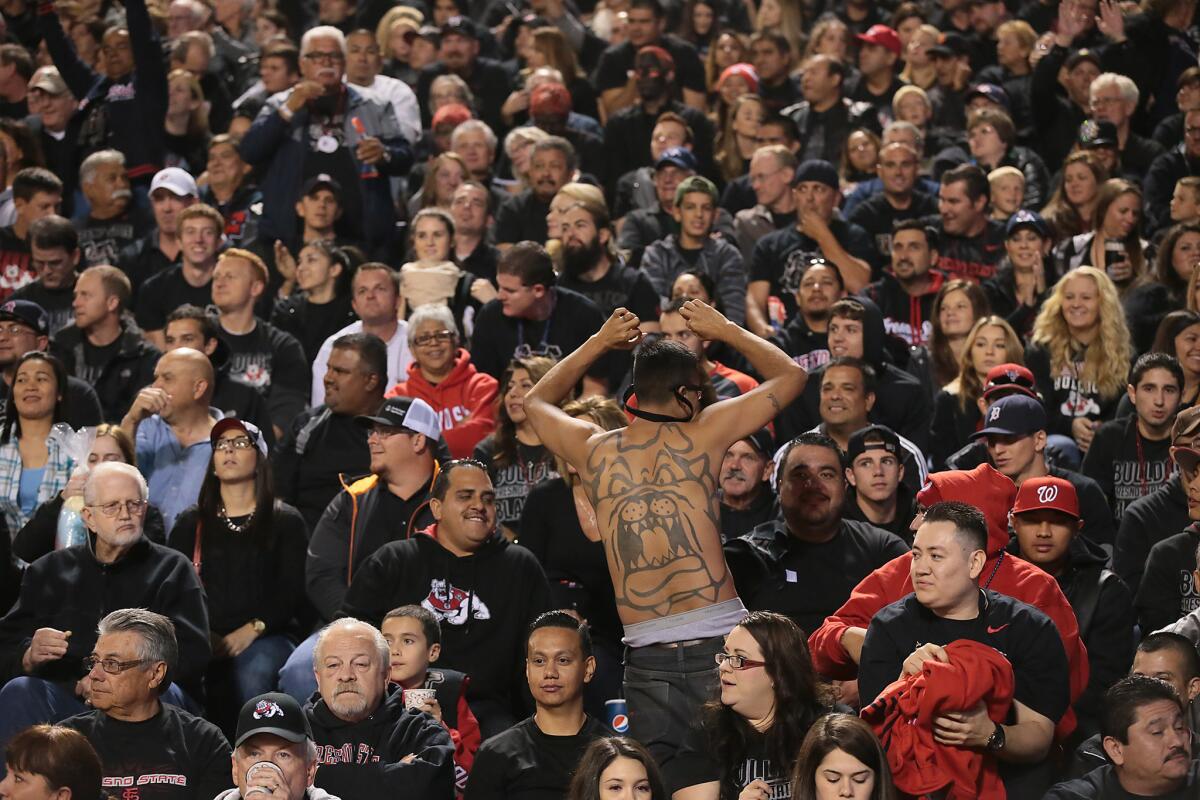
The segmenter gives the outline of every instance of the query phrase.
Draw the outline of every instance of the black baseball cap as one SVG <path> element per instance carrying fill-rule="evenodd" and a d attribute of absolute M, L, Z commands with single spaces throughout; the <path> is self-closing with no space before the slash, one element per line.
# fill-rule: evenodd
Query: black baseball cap
<path fill-rule="evenodd" d="M 49 335 L 49 322 L 47 312 L 38 304 L 34 302 L 20 299 L 9 299 L 0 306 L 0 320 L 11 320 L 27 325 L 38 335 Z"/>
<path fill-rule="evenodd" d="M 297 701 L 289 695 L 279 692 L 274 692 L 259 695 L 247 701 L 242 707 L 239 713 L 234 746 L 239 748 L 248 738 L 261 733 L 269 733 L 294 743 L 312 740 L 313 736 L 308 720 Z"/>
<path fill-rule="evenodd" d="M 856 458 L 869 450 L 882 449 L 896 456 L 899 461 L 902 457 L 900 450 L 900 441 L 898 435 L 886 426 L 874 424 L 861 429 L 853 433 L 848 440 L 847 449 L 847 463 L 852 464 Z"/>
<path fill-rule="evenodd" d="M 1025 228 L 1031 229 L 1043 239 L 1050 238 L 1049 228 L 1043 217 L 1036 212 L 1025 209 L 1020 209 L 1010 217 L 1006 224 L 1004 237 L 1009 238 L 1018 230 Z"/>
<path fill-rule="evenodd" d="M 355 422 L 364 427 L 370 428 L 377 425 L 406 429 L 421 434 L 436 442 L 440 437 L 440 428 L 438 415 L 431 406 L 422 399 L 406 397 L 395 397 L 387 400 L 374 416 L 365 415 L 355 417 Z"/>
<path fill-rule="evenodd" d="M 1102 120 L 1086 119 L 1080 126 L 1078 133 L 1078 145 L 1084 149 L 1091 149 L 1103 147 L 1119 147 L 1118 131 L 1116 125 L 1110 121 Z"/>
<path fill-rule="evenodd" d="M 1011 107 L 1010 99 L 1008 94 L 1001 86 L 991 83 L 982 83 L 977 85 L 968 92 L 965 99 L 968 104 L 974 97 L 983 97 L 1007 110 Z"/>
<path fill-rule="evenodd" d="M 443 37 L 454 34 L 470 38 L 477 41 L 481 40 L 478 28 L 473 20 L 468 17 L 457 15 L 451 17 L 442 25 L 441 32 Z"/>
<path fill-rule="evenodd" d="M 804 182 L 814 182 L 821 183 L 836 190 L 840 188 L 840 183 L 836 167 L 828 161 L 817 159 L 808 159 L 800 164 L 796 169 L 791 184 L 794 187 Z"/>
<path fill-rule="evenodd" d="M 971 438 L 976 439 L 989 435 L 1027 436 L 1047 428 L 1047 417 L 1044 404 L 1024 394 L 1013 394 L 998 400 L 990 405 L 985 416 L 985 427 L 973 434 Z"/>
<path fill-rule="evenodd" d="M 1097 51 L 1086 48 L 1082 48 L 1069 55 L 1066 60 L 1065 65 L 1068 70 L 1072 70 L 1081 63 L 1085 61 L 1091 62 L 1099 69 L 1104 70 Z"/>
<path fill-rule="evenodd" d="M 769 429 L 764 427 L 746 437 L 744 441 L 746 441 L 767 460 L 772 458 L 776 450 L 774 437 Z"/>
<path fill-rule="evenodd" d="M 941 35 L 937 44 L 928 49 L 928 54 L 932 57 L 956 57 L 968 54 L 969 50 L 967 39 L 957 32 L 946 32 Z"/>
<path fill-rule="evenodd" d="M 340 196 L 342 190 L 342 186 L 337 180 L 327 173 L 320 173 L 311 177 L 303 184 L 302 188 L 301 195 L 305 197 L 309 196 L 321 188 L 326 188 L 333 192 L 335 195 Z"/>

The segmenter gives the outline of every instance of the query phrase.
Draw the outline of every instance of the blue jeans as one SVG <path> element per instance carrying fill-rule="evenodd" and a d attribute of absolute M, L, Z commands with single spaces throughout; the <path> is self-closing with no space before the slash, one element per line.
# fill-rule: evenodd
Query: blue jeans
<path fill-rule="evenodd" d="M 257 639 L 242 653 L 233 659 L 233 677 L 239 705 L 255 696 L 275 690 L 279 672 L 295 647 L 289 638 L 280 634 L 274 634 Z"/>
<path fill-rule="evenodd" d="M 1051 462 L 1060 467 L 1075 471 L 1080 470 L 1083 457 L 1083 453 L 1073 438 L 1062 434 L 1049 434 L 1047 438 L 1045 453 Z"/>
<path fill-rule="evenodd" d="M 629 735 L 646 746 L 662 768 L 669 790 L 678 787 L 683 776 L 671 776 L 671 764 L 693 725 L 700 716 L 701 706 L 717 696 L 718 676 L 714 655 L 722 650 L 724 637 L 716 636 L 683 647 L 652 646 L 625 649 L 624 689 L 630 718 Z"/>
<path fill-rule="evenodd" d="M 313 659 L 318 633 L 313 633 L 296 647 L 278 670 L 278 685 L 280 690 L 303 704 L 318 690 L 313 666 Z"/>
<path fill-rule="evenodd" d="M 11 738 L 29 726 L 42 723 L 53 723 L 90 710 L 72 691 L 60 684 L 40 678 L 28 676 L 21 676 L 8 681 L 0 690 L 0 752 L 4 749 Z M 161 697 L 161 701 L 193 711 L 194 705 L 176 684 L 172 684 Z M 4 759 L 0 756 L 0 770 Z"/>

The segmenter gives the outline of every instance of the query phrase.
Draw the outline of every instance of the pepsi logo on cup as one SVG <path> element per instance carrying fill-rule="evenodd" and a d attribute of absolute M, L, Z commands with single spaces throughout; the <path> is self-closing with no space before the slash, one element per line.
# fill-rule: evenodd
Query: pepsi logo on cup
<path fill-rule="evenodd" d="M 628 731 L 629 725 L 629 721 L 627 715 L 623 714 L 615 714 L 612 720 L 612 726 L 613 730 L 619 733 L 624 733 Z"/>

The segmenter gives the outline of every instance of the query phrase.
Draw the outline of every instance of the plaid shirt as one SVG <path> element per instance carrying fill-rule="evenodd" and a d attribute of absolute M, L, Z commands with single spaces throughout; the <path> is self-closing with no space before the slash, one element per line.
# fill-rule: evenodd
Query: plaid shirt
<path fill-rule="evenodd" d="M 0 510 L 4 515 L 10 537 L 15 537 L 17 533 L 28 521 L 29 517 L 22 513 L 19 505 L 18 496 L 22 471 L 22 461 L 15 436 L 8 443 L 0 444 Z M 37 505 L 47 502 L 65 487 L 75 463 L 58 445 L 57 440 L 52 439 L 47 442 L 49 455 L 38 491 Z"/>

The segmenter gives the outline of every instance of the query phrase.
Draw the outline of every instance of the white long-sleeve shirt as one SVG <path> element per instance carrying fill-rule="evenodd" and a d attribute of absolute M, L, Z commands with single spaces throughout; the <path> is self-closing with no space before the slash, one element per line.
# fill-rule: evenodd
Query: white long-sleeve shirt
<path fill-rule="evenodd" d="M 399 320 L 395 334 L 386 342 L 388 353 L 387 389 L 407 378 L 409 365 L 414 361 L 407 340 L 407 321 Z M 362 320 L 352 323 L 326 339 L 312 365 L 312 388 L 311 405 L 315 407 L 324 404 L 325 391 L 323 382 L 334 341 L 342 336 L 364 332 Z"/>

